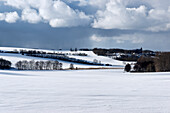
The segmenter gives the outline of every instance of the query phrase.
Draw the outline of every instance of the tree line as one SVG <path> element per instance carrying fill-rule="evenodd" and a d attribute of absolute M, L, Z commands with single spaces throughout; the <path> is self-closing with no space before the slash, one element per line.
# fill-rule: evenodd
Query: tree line
<path fill-rule="evenodd" d="M 94 47 L 93 52 L 98 55 L 107 56 L 108 53 L 121 53 L 130 54 L 137 53 L 135 54 L 140 54 L 144 51 L 143 50 L 142 48 L 138 49 L 131 50 L 119 49 L 107 49 L 99 48 L 95 48 Z M 150 52 L 152 52 L 151 50 Z"/>
<path fill-rule="evenodd" d="M 94 65 L 98 65 L 102 66 L 106 64 L 97 63 L 95 62 L 96 63 L 88 61 L 82 59 L 70 58 L 70 57 L 66 55 L 61 55 L 51 54 L 45 53 L 47 54 L 41 53 L 35 53 L 33 54 L 25 53 L 25 55 L 30 56 L 44 58 L 56 59 L 59 60 L 72 62 L 84 64 Z M 109 63 L 108 65 L 110 65 Z"/>
<path fill-rule="evenodd" d="M 132 73 L 133 72 L 166 72 L 170 71 L 170 52 L 160 52 L 158 53 L 157 53 L 155 57 L 150 57 L 142 56 L 138 59 L 136 64 L 134 65 Z M 128 69 L 132 69 L 128 66 L 130 65 L 128 63 L 125 67 L 125 71 L 131 71 Z"/>
<path fill-rule="evenodd" d="M 37 61 L 35 62 L 34 60 L 30 61 L 24 60 L 22 61 L 18 61 L 15 65 L 18 70 L 61 70 L 63 65 L 64 64 L 57 62 L 59 61 Z"/>
<path fill-rule="evenodd" d="M 158 72 L 163 72 L 170 71 L 170 52 L 164 52 L 160 53 L 157 53 L 156 57 L 157 56 L 155 59 L 155 70 Z"/>

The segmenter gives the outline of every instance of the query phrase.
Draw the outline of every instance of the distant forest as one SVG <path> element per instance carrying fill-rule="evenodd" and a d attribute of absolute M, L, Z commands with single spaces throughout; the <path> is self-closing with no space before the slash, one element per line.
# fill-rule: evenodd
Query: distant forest
<path fill-rule="evenodd" d="M 138 59 L 136 64 L 134 65 L 132 73 L 133 72 L 169 72 L 170 70 L 170 52 L 160 52 L 156 54 L 157 55 L 153 57 L 143 56 L 142 56 Z"/>
<path fill-rule="evenodd" d="M 129 50 L 123 49 L 107 49 L 99 48 L 95 48 L 94 47 L 93 52 L 98 55 L 106 56 L 111 53 L 120 53 L 129 54 L 133 54 L 133 53 L 137 54 L 146 53 L 144 54 L 149 53 L 154 55 L 155 52 L 150 50 L 143 50 L 142 48 L 138 49 Z"/>
<path fill-rule="evenodd" d="M 94 48 L 93 51 L 95 54 L 102 56 L 108 56 L 112 57 L 113 56 L 117 56 L 115 57 L 114 58 L 114 59 L 122 61 L 137 61 L 142 55 L 149 56 L 155 56 L 155 52 L 150 50 L 143 50 L 142 48 L 138 49 L 131 50 L 121 49 L 108 49 L 98 48 Z M 115 55 L 118 54 L 117 53 L 121 55 L 119 56 Z"/>

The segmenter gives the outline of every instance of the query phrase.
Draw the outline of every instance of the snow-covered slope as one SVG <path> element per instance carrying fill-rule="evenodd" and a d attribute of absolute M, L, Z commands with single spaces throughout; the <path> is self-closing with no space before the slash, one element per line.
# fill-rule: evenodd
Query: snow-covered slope
<path fill-rule="evenodd" d="M 99 56 L 93 53 L 93 51 L 79 51 L 75 52 L 70 52 L 70 53 L 74 54 L 75 53 L 85 53 L 89 55 L 87 56 L 78 56 L 70 55 L 68 56 L 74 58 L 79 59 L 83 59 L 88 61 L 93 62 L 94 58 L 95 59 L 99 61 L 101 61 L 101 63 L 108 64 L 117 65 L 121 65 L 119 66 L 123 65 L 123 62 L 121 61 L 115 60 L 107 57 L 101 56 Z M 68 52 L 70 51 L 66 51 Z"/>
<path fill-rule="evenodd" d="M 23 50 L 34 50 L 48 52 L 55 53 L 53 52 L 58 53 L 67 53 L 71 55 L 68 55 L 70 58 L 73 58 L 85 60 L 91 62 L 95 59 L 99 61 L 101 61 L 101 63 L 106 64 L 110 64 L 115 65 L 111 67 L 123 67 L 124 65 L 122 61 L 118 61 L 107 57 L 99 56 L 98 56 L 91 51 L 81 51 L 73 52 L 64 50 L 60 51 L 52 50 L 34 49 L 24 48 L 20 48 L 4 47 L 0 47 L 0 50 L 6 51 Z M 25 56 L 18 54 L 1 53 L 0 54 L 0 58 L 3 58 L 11 61 L 13 65 L 12 65 L 14 68 L 15 63 L 20 60 L 36 60 L 34 61 L 39 60 L 55 60 L 53 59 L 40 58 Z M 77 63 L 73 63 L 75 67 L 83 68 L 98 67 L 105 67 L 103 66 L 94 66 L 82 64 Z M 69 68 L 70 63 L 71 63 L 73 62 L 69 62 L 58 60 L 59 62 L 63 63 L 63 67 L 65 68 Z M 75 53 L 84 53 L 88 55 L 86 56 L 75 56 L 71 54 L 74 54 Z"/>
<path fill-rule="evenodd" d="M 8 71 L 0 70 L 0 113 L 169 113 L 170 109 L 169 104 L 170 106 L 170 73 L 149 73 L 137 74 L 123 73 L 123 70 L 109 70 L 71 71 Z"/>
<path fill-rule="evenodd" d="M 24 60 L 29 60 L 27 61 L 33 60 L 38 61 L 42 60 L 43 61 L 51 60 L 52 59 L 48 59 L 33 57 L 31 57 L 18 54 L 14 54 L 4 53 L 0 53 L 0 58 L 3 58 L 12 62 L 12 66 L 14 67 L 16 62 Z"/>

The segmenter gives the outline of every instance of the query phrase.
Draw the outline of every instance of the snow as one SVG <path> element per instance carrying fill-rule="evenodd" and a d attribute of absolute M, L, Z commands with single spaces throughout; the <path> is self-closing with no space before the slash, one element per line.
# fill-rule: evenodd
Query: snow
<path fill-rule="evenodd" d="M 46 59 L 34 57 L 25 56 L 18 54 L 14 54 L 4 53 L 0 53 L 0 58 L 3 58 L 12 62 L 12 67 L 15 67 L 15 64 L 19 61 L 26 60 L 31 61 L 29 60 L 41 61 L 39 60 L 45 61 L 50 60 L 52 59 Z"/>
<path fill-rule="evenodd" d="M 124 73 L 122 69 L 111 69 L 109 70 L 65 70 L 49 71 L 28 71 L 6 70 L 0 70 L 0 113 L 169 113 L 170 111 L 169 104 L 170 106 L 170 72 L 164 73 Z M 96 59 L 101 62 L 105 64 L 110 64 L 115 65 L 111 67 L 120 67 L 124 66 L 124 63 L 113 59 L 101 56 L 98 56 L 91 51 L 82 51 L 72 52 L 64 50 L 60 51 L 37 49 L 22 48 L 4 47 L 0 47 L 0 50 L 9 51 L 24 49 L 25 50 L 35 50 L 49 52 L 55 52 L 70 53 L 69 57 L 86 60 L 90 62 Z M 55 60 L 53 59 L 39 58 L 35 57 L 25 56 L 18 54 L 0 53 L 0 57 L 11 61 L 14 67 L 16 62 L 22 60 L 33 60 L 38 61 Z M 95 67 L 103 67 L 101 66 L 95 66 L 73 63 L 75 67 L 82 67 L 86 68 Z M 68 62 L 57 60 L 62 63 L 64 68 L 68 68 L 71 62 Z M 70 55 L 74 53 L 85 53 L 89 56 L 78 56 Z"/>
<path fill-rule="evenodd" d="M 37 61 L 45 61 L 50 60 L 54 60 L 56 59 L 42 58 L 34 57 L 26 56 L 18 54 L 3 53 L 0 53 L 0 58 L 3 58 L 12 62 L 12 67 L 15 67 L 15 64 L 19 61 L 25 60 L 30 61 L 32 60 Z M 83 68 L 93 68 L 100 67 L 104 67 L 106 66 L 101 66 L 89 65 L 76 63 L 70 62 L 60 60 L 56 60 L 63 64 L 63 67 L 64 69 L 69 68 L 71 63 L 74 64 L 74 67 Z M 120 66 L 116 66 L 118 65 L 114 66 L 111 67 L 122 67 Z"/>
<path fill-rule="evenodd" d="M 22 71 L 4 70 L 0 70 L 0 113 L 170 113 L 170 106 L 170 73 L 123 73 L 123 70 L 116 70 L 88 70 L 80 71 L 82 70 L 74 71 Z"/>
<path fill-rule="evenodd" d="M 95 59 L 99 61 L 102 61 L 100 62 L 106 64 L 119 65 L 119 66 L 123 65 L 123 62 L 121 61 L 116 60 L 106 57 L 102 56 L 98 56 L 91 51 L 79 51 L 75 52 L 70 52 L 73 53 L 85 53 L 89 55 L 87 56 L 77 56 L 69 55 L 69 57 L 74 58 L 81 59 L 93 62 L 94 58 Z"/>
<path fill-rule="evenodd" d="M 88 55 L 89 56 L 79 56 L 67 55 L 71 58 L 73 58 L 85 60 L 91 62 L 93 62 L 94 59 L 98 59 L 97 60 L 102 62 L 100 63 L 106 64 L 110 64 L 115 65 L 111 67 L 116 67 L 121 68 L 119 67 L 124 67 L 125 64 L 121 61 L 118 61 L 107 57 L 99 56 L 98 56 L 91 51 L 81 51 L 73 52 L 65 50 L 59 50 L 61 51 L 53 50 L 37 49 L 22 48 L 6 47 L 0 47 L 0 50 L 6 51 L 23 50 L 34 50 L 47 52 L 58 53 L 66 53 L 70 54 L 79 53 L 84 53 Z M 4 53 L 0 53 L 0 58 L 3 58 L 12 62 L 12 67 L 15 67 L 15 63 L 21 60 L 29 60 L 27 61 L 33 60 L 38 61 L 42 60 L 43 61 L 49 60 L 53 60 L 55 59 L 39 58 L 35 57 L 25 56 L 18 54 Z M 65 61 L 57 60 L 58 61 L 62 63 L 63 63 L 63 68 L 69 68 L 71 63 L 74 64 L 74 67 L 83 68 L 97 68 L 106 67 L 104 66 L 100 66 L 90 65 L 75 63 Z"/>

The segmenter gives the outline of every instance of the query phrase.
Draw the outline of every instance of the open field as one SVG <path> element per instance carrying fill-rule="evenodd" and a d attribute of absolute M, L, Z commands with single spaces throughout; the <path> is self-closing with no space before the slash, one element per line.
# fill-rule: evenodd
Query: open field
<path fill-rule="evenodd" d="M 170 73 L 143 73 L 139 74 L 135 73 L 123 73 L 123 70 L 119 69 L 114 70 L 88 70 L 58 71 L 12 71 L 0 70 L 0 113 L 169 113 L 170 111 L 169 104 L 170 106 Z"/>

